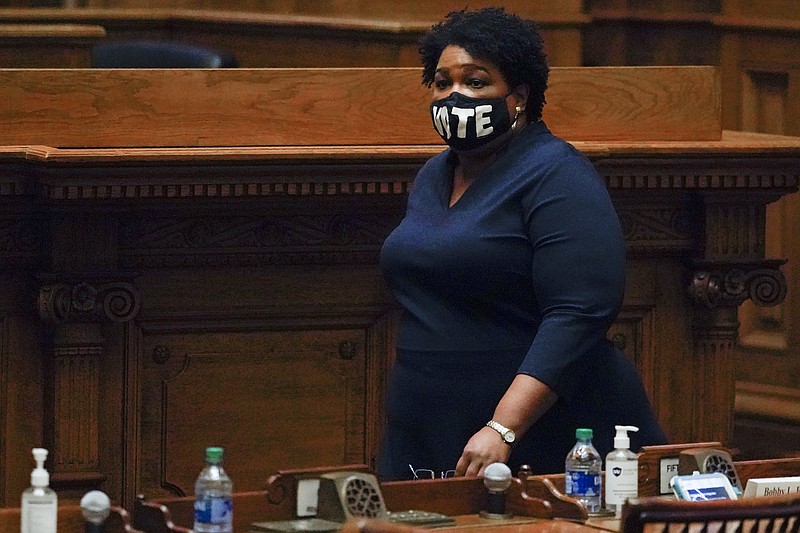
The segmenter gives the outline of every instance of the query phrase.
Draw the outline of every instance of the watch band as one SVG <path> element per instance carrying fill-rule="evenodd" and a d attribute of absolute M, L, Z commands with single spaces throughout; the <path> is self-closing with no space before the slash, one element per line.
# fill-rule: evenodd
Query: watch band
<path fill-rule="evenodd" d="M 515 435 L 514 431 L 506 427 L 495 420 L 491 420 L 487 422 L 486 426 L 489 427 L 498 433 L 506 444 L 511 445 L 515 442 Z"/>

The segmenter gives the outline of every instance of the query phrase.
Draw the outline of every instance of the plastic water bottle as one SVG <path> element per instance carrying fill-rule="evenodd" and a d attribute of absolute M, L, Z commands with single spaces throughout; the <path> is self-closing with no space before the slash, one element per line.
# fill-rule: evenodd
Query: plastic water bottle
<path fill-rule="evenodd" d="M 231 480 L 222 467 L 223 448 L 217 447 L 208 447 L 205 452 L 205 466 L 198 477 L 195 486 L 195 518 L 193 530 L 198 533 L 232 533 L 233 528 L 232 523 L 233 516 L 232 501 L 232 494 L 233 490 Z"/>
<path fill-rule="evenodd" d="M 565 463 L 565 480 L 566 494 L 582 503 L 589 513 L 599 513 L 601 509 L 602 485 L 602 458 L 592 443 L 593 430 L 588 428 L 577 428 L 576 433 L 576 443 L 567 456 Z"/>

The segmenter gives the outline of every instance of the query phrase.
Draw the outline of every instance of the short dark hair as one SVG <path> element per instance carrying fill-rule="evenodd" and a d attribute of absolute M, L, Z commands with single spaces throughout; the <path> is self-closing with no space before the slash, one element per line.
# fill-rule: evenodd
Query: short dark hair
<path fill-rule="evenodd" d="M 438 62 L 442 52 L 449 44 L 461 47 L 474 57 L 491 62 L 496 65 L 511 88 L 524 84 L 530 87 L 527 110 L 529 119 L 534 121 L 540 118 L 545 99 L 549 69 L 542 39 L 536 26 L 533 22 L 507 12 L 502 7 L 489 7 L 473 11 L 462 10 L 449 13 L 444 20 L 434 25 L 420 40 L 419 47 L 423 69 L 422 82 L 429 87 L 433 83 Z"/>

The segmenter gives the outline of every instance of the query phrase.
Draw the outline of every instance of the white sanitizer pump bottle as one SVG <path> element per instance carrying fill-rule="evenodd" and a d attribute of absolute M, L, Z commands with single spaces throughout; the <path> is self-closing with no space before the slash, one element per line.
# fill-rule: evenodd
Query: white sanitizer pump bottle
<path fill-rule="evenodd" d="M 57 523 L 57 495 L 49 486 L 49 472 L 43 467 L 48 454 L 48 450 L 41 448 L 33 448 L 32 453 L 37 466 L 31 473 L 31 487 L 25 490 L 22 495 L 21 508 L 21 533 L 56 533 Z"/>
<path fill-rule="evenodd" d="M 630 442 L 628 431 L 638 431 L 638 427 L 632 426 L 615 425 L 616 435 L 614 439 L 614 449 L 607 455 L 605 468 L 606 486 L 605 498 L 606 508 L 610 511 L 614 511 L 616 516 L 620 518 L 623 503 L 629 498 L 636 498 L 638 494 L 638 456 L 630 450 Z"/>

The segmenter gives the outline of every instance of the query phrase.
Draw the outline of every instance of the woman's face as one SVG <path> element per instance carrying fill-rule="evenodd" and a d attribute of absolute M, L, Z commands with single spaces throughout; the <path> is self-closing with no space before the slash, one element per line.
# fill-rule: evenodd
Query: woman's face
<path fill-rule="evenodd" d="M 517 105 L 524 108 L 527 94 L 523 94 L 524 88 L 511 89 L 497 66 L 490 62 L 472 56 L 464 49 L 455 45 L 449 45 L 443 50 L 439 59 L 432 87 L 432 102 L 448 97 L 453 92 L 457 92 L 465 96 L 479 98 L 506 98 L 511 92 L 511 97 L 506 99 L 509 109 L 509 117 L 515 117 Z"/>

